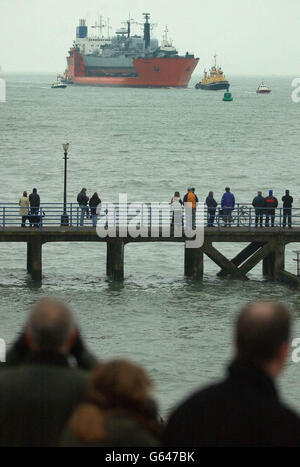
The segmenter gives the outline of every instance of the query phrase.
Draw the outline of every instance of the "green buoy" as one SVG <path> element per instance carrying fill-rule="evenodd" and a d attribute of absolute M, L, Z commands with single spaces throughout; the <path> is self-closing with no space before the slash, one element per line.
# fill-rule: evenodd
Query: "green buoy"
<path fill-rule="evenodd" d="M 229 101 L 227 102 L 233 101 L 233 99 L 232 95 L 229 91 L 229 87 L 228 85 L 227 90 L 224 94 L 223 101 Z"/>

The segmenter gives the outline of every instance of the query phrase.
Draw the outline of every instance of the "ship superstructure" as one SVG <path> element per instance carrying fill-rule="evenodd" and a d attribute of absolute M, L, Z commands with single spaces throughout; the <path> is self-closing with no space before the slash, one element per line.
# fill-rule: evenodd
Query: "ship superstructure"
<path fill-rule="evenodd" d="M 209 74 L 204 69 L 204 76 L 201 82 L 197 83 L 195 87 L 197 88 L 195 89 L 213 90 L 217 90 L 226 89 L 229 87 L 229 83 L 226 78 L 220 66 L 217 66 L 216 55 L 214 55 L 214 64 L 211 68 Z"/>
<path fill-rule="evenodd" d="M 161 46 L 156 38 L 151 38 L 150 14 L 144 13 L 143 36 L 131 33 L 132 25 L 136 23 L 131 18 L 126 21 L 126 27 L 119 28 L 113 37 L 109 37 L 109 28 L 106 38 L 103 34 L 103 24 L 99 26 L 99 34 L 94 36 L 88 36 L 88 28 L 84 19 L 80 20 L 76 32 L 76 38 L 67 58 L 69 76 L 75 84 L 111 85 L 118 86 L 159 86 L 163 87 L 174 86 L 186 87 L 189 82 L 192 73 L 199 60 L 188 53 L 184 56 L 179 56 L 177 50 L 168 38 L 166 28 Z"/>

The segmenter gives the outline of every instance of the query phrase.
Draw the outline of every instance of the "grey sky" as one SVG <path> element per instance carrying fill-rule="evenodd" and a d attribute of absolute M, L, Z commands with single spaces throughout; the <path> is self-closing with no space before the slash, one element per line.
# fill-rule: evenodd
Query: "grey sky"
<path fill-rule="evenodd" d="M 203 72 L 203 68 L 211 65 L 214 52 L 218 53 L 218 60 L 227 74 L 274 74 L 298 76 L 300 71 L 299 58 L 300 0 L 215 0 L 211 2 L 204 0 L 192 0 L 177 2 L 173 0 L 111 0 L 107 1 L 91 0 L 86 1 L 82 0 L 0 0 L 0 63 L 3 72 L 17 71 L 36 72 L 62 72 L 67 64 L 65 58 L 75 36 L 75 30 L 79 18 L 87 18 L 89 24 L 93 24 L 100 14 L 110 19 L 113 32 L 130 13 L 134 19 L 142 22 L 142 12 L 150 12 L 154 23 L 159 23 L 153 34 L 160 39 L 166 23 L 175 46 L 183 53 L 189 51 L 200 57 L 197 73 Z"/>

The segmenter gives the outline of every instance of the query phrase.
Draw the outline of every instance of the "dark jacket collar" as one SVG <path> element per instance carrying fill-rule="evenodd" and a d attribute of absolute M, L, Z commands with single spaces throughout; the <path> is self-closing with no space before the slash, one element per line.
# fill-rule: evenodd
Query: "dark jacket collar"
<path fill-rule="evenodd" d="M 255 387 L 264 393 L 274 398 L 278 398 L 276 389 L 273 380 L 268 376 L 264 370 L 253 363 L 244 359 L 237 358 L 228 366 L 229 378 L 233 380 L 245 381 L 245 382 L 253 387 Z"/>
<path fill-rule="evenodd" d="M 55 352 L 47 351 L 36 351 L 34 352 L 30 352 L 27 357 L 26 359 L 26 363 L 33 364 L 40 364 L 47 365 L 60 366 L 69 367 L 69 364 L 67 358 L 63 355 L 59 353 Z"/>

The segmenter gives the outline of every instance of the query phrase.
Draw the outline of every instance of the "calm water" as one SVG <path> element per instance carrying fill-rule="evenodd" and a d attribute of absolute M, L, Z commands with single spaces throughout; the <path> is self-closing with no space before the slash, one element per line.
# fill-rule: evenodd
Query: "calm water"
<path fill-rule="evenodd" d="M 7 75 L 7 103 L 0 103 L 1 175 L 1 202 L 16 202 L 25 188 L 29 191 L 36 185 L 43 202 L 62 202 L 63 165 L 61 142 L 71 141 L 69 166 L 68 201 L 76 201 L 77 192 L 85 185 L 90 194 L 97 190 L 103 201 L 117 201 L 119 192 L 126 192 L 131 201 L 168 201 L 175 189 L 184 194 L 187 185 L 194 185 L 201 200 L 211 188 L 219 200 L 225 186 L 229 183 L 239 202 L 250 202 L 259 187 L 265 192 L 272 187 L 279 198 L 288 187 L 294 196 L 296 206 L 300 206 L 299 175 L 299 106 L 291 101 L 291 78 L 269 77 L 266 81 L 274 89 L 270 96 L 258 96 L 254 92 L 262 77 L 235 77 L 231 79 L 234 103 L 222 103 L 222 94 L 197 91 L 191 87 L 185 90 L 118 89 L 69 86 L 66 90 L 52 90 L 49 86 L 56 75 Z M 260 267 L 255 268 L 250 276 L 252 280 L 246 283 L 216 278 L 217 267 L 206 258 L 204 280 L 201 284 L 187 281 L 183 278 L 183 245 L 151 244 L 125 246 L 125 281 L 123 285 L 112 284 L 105 277 L 105 244 L 46 244 L 43 249 L 43 266 L 44 280 L 41 288 L 35 288 L 25 270 L 26 245 L 0 244 L 0 335 L 9 343 L 19 330 L 32 303 L 45 294 L 59 295 L 70 303 L 75 312 L 85 338 L 92 349 L 100 358 L 129 357 L 145 365 L 157 382 L 157 392 L 163 413 L 195 387 L 213 381 L 221 376 L 232 353 L 231 330 L 237 311 L 245 301 L 263 298 L 278 298 L 292 304 L 295 310 L 295 336 L 300 337 L 300 296 L 298 292 L 262 280 Z M 300 408 L 300 365 L 290 362 L 280 382 L 284 399 Z M 230 256 L 244 245 L 219 245 L 220 249 Z M 288 248 L 287 268 L 294 272 L 293 245 Z"/>

